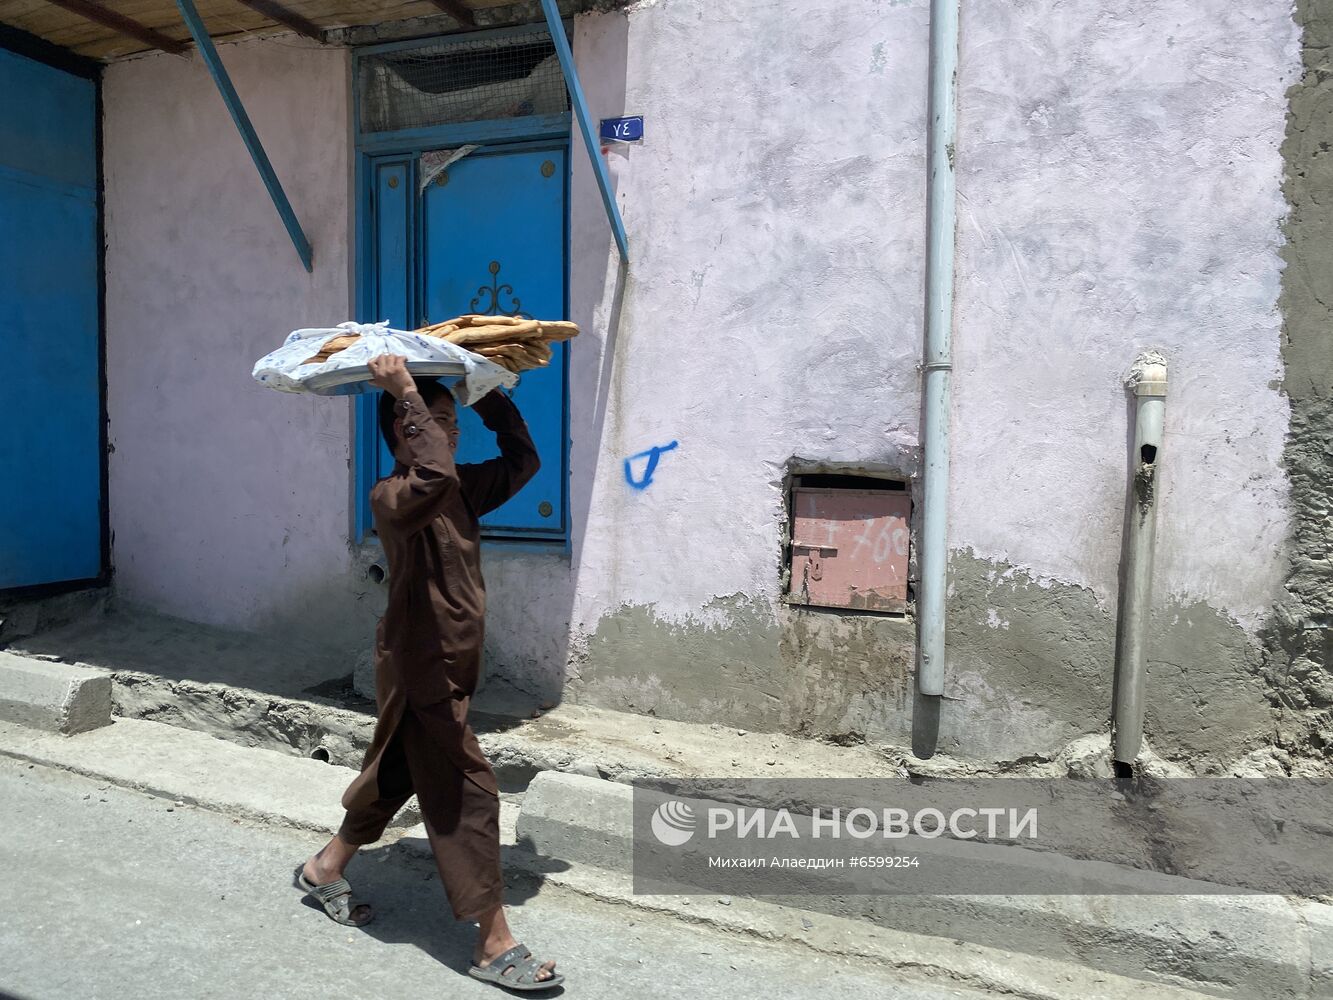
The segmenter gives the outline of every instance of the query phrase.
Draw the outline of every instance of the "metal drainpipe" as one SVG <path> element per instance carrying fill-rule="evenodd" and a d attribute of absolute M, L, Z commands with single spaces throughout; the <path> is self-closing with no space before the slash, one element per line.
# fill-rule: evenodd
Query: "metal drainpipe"
<path fill-rule="evenodd" d="M 949 485 L 949 438 L 951 383 L 951 340 L 956 222 L 954 156 L 956 128 L 956 89 L 959 29 L 959 0 L 932 0 L 930 18 L 929 84 L 927 173 L 928 183 L 925 334 L 922 366 L 924 479 L 922 524 L 919 549 L 918 636 L 918 690 L 922 695 L 937 696 L 944 694 L 945 594 L 947 583 L 947 512 Z"/>
<path fill-rule="evenodd" d="M 1168 364 L 1160 353 L 1150 351 L 1138 356 L 1126 380 L 1126 387 L 1135 394 L 1134 471 L 1124 553 L 1122 594 L 1116 659 L 1113 756 L 1118 764 L 1133 766 L 1142 745 L 1145 635 L 1150 612 L 1157 509 L 1157 476 L 1161 460 Z"/>

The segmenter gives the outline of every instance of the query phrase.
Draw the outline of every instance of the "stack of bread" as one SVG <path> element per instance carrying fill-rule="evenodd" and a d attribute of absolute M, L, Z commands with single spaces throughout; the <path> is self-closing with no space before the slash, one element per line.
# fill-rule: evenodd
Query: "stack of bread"
<path fill-rule="evenodd" d="M 440 323 L 421 328 L 414 332 L 446 340 L 491 361 L 514 373 L 548 366 L 553 354 L 551 344 L 571 339 L 579 333 L 577 324 L 564 321 L 544 321 L 499 315 L 468 314 Z M 329 339 L 307 363 L 322 363 L 334 354 L 357 342 L 359 334 L 347 334 Z"/>

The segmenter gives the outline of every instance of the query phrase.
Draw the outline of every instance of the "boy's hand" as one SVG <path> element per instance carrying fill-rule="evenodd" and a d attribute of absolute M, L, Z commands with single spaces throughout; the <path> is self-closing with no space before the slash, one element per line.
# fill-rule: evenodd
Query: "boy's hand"
<path fill-rule="evenodd" d="M 399 355 L 385 354 L 368 361 L 368 367 L 372 376 L 371 385 L 388 392 L 396 398 L 401 399 L 406 393 L 416 391 L 416 386 L 413 378 L 406 368 L 406 357 Z"/>

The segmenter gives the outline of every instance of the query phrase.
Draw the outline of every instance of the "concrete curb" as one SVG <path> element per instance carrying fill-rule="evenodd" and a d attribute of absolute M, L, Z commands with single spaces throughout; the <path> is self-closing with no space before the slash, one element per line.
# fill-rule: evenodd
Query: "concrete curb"
<path fill-rule="evenodd" d="M 70 771 L 120 786 L 238 817 L 325 833 L 336 832 L 344 815 L 338 801 L 357 771 L 261 749 L 248 749 L 199 733 L 150 721 L 117 719 L 112 725 L 73 738 L 0 722 L 0 755 Z M 411 807 L 398 814 L 398 825 L 410 826 L 421 818 Z"/>
<path fill-rule="evenodd" d="M 853 917 L 895 931 L 962 939 L 977 945 L 1090 967 L 1110 974 L 1224 997 L 1305 998 L 1333 996 L 1333 907 L 1260 895 L 1134 895 L 1135 884 L 1160 892 L 1156 881 L 1166 877 L 1098 863 L 1060 861 L 1087 871 L 1087 884 L 1105 889 L 1102 894 L 1045 896 L 805 896 L 782 900 L 792 906 L 841 918 Z M 534 778 L 525 796 L 517 827 L 518 841 L 537 853 L 573 865 L 597 865 L 628 874 L 632 856 L 632 789 L 625 785 L 569 774 L 545 772 Z M 1031 852 L 989 846 L 986 863 L 1030 864 Z M 940 850 L 965 861 L 968 845 L 923 841 L 920 851 Z"/>
<path fill-rule="evenodd" d="M 1012 951 L 986 947 L 950 937 L 935 937 L 879 927 L 868 921 L 835 916 L 755 899 L 634 894 L 630 876 L 585 865 L 561 866 L 519 851 L 510 855 L 508 862 L 542 877 L 544 884 L 570 890 L 597 900 L 666 915 L 733 934 L 808 949 L 812 954 L 873 962 L 918 977 L 1030 1000 L 1140 1000 L 1206 1000 L 1213 995 L 1180 986 L 1146 983 L 1141 979 L 1114 975 L 1080 966 L 1029 955 L 1016 961 Z"/>
<path fill-rule="evenodd" d="M 112 705 L 112 678 L 106 672 L 68 664 L 24 657 L 0 651 L 0 720 L 51 732 L 75 734 L 110 725 Z"/>

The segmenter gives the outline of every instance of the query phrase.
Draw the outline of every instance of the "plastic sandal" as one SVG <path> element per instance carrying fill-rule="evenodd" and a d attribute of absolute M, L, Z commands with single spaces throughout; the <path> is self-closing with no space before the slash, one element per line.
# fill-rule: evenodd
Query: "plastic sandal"
<path fill-rule="evenodd" d="M 564 981 L 564 975 L 554 974 L 549 978 L 538 980 L 537 975 L 543 963 L 533 957 L 528 949 L 520 943 L 483 966 L 471 965 L 469 975 L 476 979 L 496 985 L 506 989 L 525 992 L 552 989 Z"/>
<path fill-rule="evenodd" d="M 316 885 L 304 876 L 304 865 L 296 867 L 295 874 L 297 883 L 307 894 L 320 904 L 331 919 L 340 924 L 356 927 L 363 926 L 373 920 L 373 912 L 360 921 L 353 919 L 352 914 L 358 906 L 367 905 L 353 902 L 351 886 L 345 878 L 321 885 Z"/>

